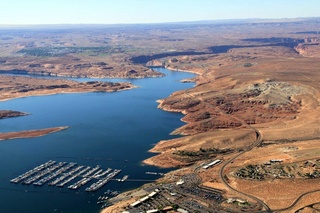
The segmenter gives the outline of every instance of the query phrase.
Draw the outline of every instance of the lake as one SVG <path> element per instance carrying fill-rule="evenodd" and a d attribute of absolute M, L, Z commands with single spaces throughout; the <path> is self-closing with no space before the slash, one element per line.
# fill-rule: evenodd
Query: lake
<path fill-rule="evenodd" d="M 62 188 L 46 185 L 40 186 L 16 184 L 10 183 L 11 179 L 49 160 L 73 162 L 86 166 L 99 166 L 104 169 L 110 168 L 122 170 L 118 178 L 129 175 L 129 179 L 154 180 L 160 176 L 147 174 L 145 172 L 166 172 L 170 170 L 144 165 L 140 162 L 154 154 L 148 152 L 157 142 L 178 137 L 169 135 L 173 130 L 183 125 L 180 120 L 183 114 L 166 112 L 157 108 L 156 100 L 168 97 L 172 92 L 192 87 L 193 83 L 180 83 L 181 79 L 194 77 L 196 75 L 190 73 L 170 71 L 163 68 L 154 68 L 167 76 L 160 78 L 130 79 L 98 79 L 105 81 L 129 81 L 140 88 L 112 93 L 88 93 L 62 94 L 14 99 L 0 103 L 0 109 L 10 109 L 30 113 L 30 115 L 21 117 L 0 120 L 0 131 L 4 132 L 46 128 L 60 126 L 71 126 L 67 130 L 36 138 L 0 141 L 0 212 L 27 212 L 33 213 L 62 212 L 66 213 L 97 212 L 101 211 L 101 206 L 96 203 L 99 196 L 101 196 L 109 189 L 121 192 L 138 187 L 147 182 L 133 181 L 118 182 L 113 180 L 96 192 L 86 192 L 85 189 L 88 184 L 75 191 L 66 187 Z M 93 79 L 77 79 L 83 81 Z"/>

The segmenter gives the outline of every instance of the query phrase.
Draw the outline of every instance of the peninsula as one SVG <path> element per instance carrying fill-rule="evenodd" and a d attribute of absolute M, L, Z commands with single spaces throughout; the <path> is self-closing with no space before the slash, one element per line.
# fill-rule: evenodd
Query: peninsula
<path fill-rule="evenodd" d="M 0 133 L 0 140 L 5 140 L 21 138 L 31 138 L 43 136 L 48 134 L 64 130 L 68 128 L 67 126 L 61 126 L 63 127 L 58 127 L 50 128 L 35 130 L 29 130 L 16 132 L 12 132 Z"/>
<path fill-rule="evenodd" d="M 2 88 L 0 91 L 0 100 L 4 101 L 9 99 L 25 97 L 31 96 L 48 95 L 64 93 L 71 93 L 94 92 L 113 92 L 125 90 L 135 88 L 135 86 L 130 83 L 124 82 L 115 83 L 111 82 L 89 81 L 85 82 L 80 82 L 64 79 L 49 79 L 37 78 L 22 76 L 0 75 L 0 81 Z"/>

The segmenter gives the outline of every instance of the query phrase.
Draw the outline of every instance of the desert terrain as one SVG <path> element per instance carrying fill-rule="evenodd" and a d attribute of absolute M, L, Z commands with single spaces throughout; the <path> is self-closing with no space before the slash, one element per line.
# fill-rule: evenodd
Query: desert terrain
<path fill-rule="evenodd" d="M 183 91 L 176 91 L 168 97 L 158 101 L 160 109 L 184 114 L 183 120 L 186 124 L 171 133 L 183 136 L 172 140 L 158 142 L 149 152 L 157 153 L 143 163 L 163 167 L 173 167 L 177 168 L 154 183 L 120 195 L 110 201 L 113 205 L 102 212 L 141 212 L 155 209 L 167 212 L 173 212 L 182 209 L 192 212 L 315 212 L 319 210 L 320 176 L 320 132 L 319 125 L 320 77 L 319 73 L 320 61 L 320 51 L 319 18 L 309 19 L 279 20 L 255 20 L 230 23 L 207 22 L 137 26 L 133 25 L 107 27 L 99 26 L 83 29 L 75 27 L 71 28 L 18 30 L 2 29 L 0 53 L 0 69 L 3 73 L 70 77 L 127 78 L 159 77 L 163 75 L 152 70 L 152 66 L 162 66 L 175 71 L 186 71 L 198 74 L 194 79 L 184 79 L 185 82 L 192 81 L 196 84 L 193 88 Z M 71 92 L 115 91 L 133 88 L 133 85 L 126 83 L 103 83 L 94 81 L 86 83 L 81 83 L 63 79 L 49 80 L 19 76 L 1 75 L 1 84 L 0 99 L 4 100 L 19 97 Z"/>
<path fill-rule="evenodd" d="M 209 212 L 216 210 L 236 212 L 282 212 L 317 211 L 316 205 L 319 201 L 319 136 L 319 75 L 319 35 L 308 32 L 295 31 L 292 24 L 283 24 L 284 31 L 280 32 L 278 27 L 268 24 L 257 27 L 254 36 L 235 33 L 237 38 L 229 38 L 229 45 L 212 46 L 210 54 L 177 56 L 151 60 L 148 64 L 161 64 L 171 70 L 190 71 L 199 74 L 195 79 L 196 87 L 183 91 L 177 91 L 167 98 L 159 101 L 159 108 L 171 112 L 180 112 L 185 115 L 182 119 L 186 124 L 171 133 L 186 135 L 177 139 L 159 142 L 151 151 L 158 154 L 143 162 L 162 167 L 182 167 L 166 175 L 159 183 L 176 182 L 191 174 L 195 174 L 202 180 L 195 185 L 219 191 L 226 200 L 216 200 L 216 206 L 212 207 L 208 198 L 198 197 L 193 199 L 194 205 Z M 186 198 L 179 201 L 180 206 L 192 212 L 197 211 L 191 209 L 187 198 L 191 193 L 182 192 L 175 188 Z M 222 163 L 206 169 L 203 166 L 218 158 Z M 258 34 L 264 30 L 273 29 L 273 33 Z M 159 188 L 166 194 L 168 187 L 163 185 Z M 247 29 L 252 29 L 251 26 L 241 26 Z M 133 208 L 127 207 L 129 211 L 135 212 Z M 239 26 L 231 26 L 236 31 Z M 314 28 L 309 25 L 311 32 Z"/>

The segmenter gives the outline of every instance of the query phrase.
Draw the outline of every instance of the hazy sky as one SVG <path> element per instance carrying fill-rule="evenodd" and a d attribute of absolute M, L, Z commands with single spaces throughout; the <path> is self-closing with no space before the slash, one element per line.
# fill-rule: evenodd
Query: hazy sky
<path fill-rule="evenodd" d="M 103 24 L 126 23 L 146 23 L 187 21 L 206 20 L 248 18 L 284 18 L 307 17 L 320 17 L 320 0 L 1 0 L 0 5 L 0 24 Z"/>

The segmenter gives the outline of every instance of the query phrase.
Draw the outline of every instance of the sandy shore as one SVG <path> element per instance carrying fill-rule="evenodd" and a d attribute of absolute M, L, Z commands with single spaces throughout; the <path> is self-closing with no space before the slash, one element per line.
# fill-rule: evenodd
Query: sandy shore
<path fill-rule="evenodd" d="M 94 90 L 88 91 L 84 91 L 78 90 L 80 91 L 53 91 L 39 92 L 30 94 L 22 95 L 18 95 L 7 98 L 4 98 L 0 97 L 0 102 L 3 101 L 7 101 L 12 100 L 18 98 L 32 97 L 41 96 L 45 96 L 61 94 L 70 94 L 74 93 L 74 94 L 78 93 L 82 93 L 99 92 Z M 105 92 L 118 92 L 132 89 L 137 88 L 138 88 L 137 86 L 133 86 L 129 88 L 120 89 L 122 90 L 112 91 L 102 91 Z"/>
<path fill-rule="evenodd" d="M 60 127 L 56 127 L 43 129 L 35 130 L 29 130 L 17 132 L 14 132 L 0 133 L 0 140 L 5 140 L 21 138 L 31 138 L 43 136 L 48 134 L 64 130 L 70 127 L 66 126 L 62 126 Z"/>
<path fill-rule="evenodd" d="M 69 80 L 61 79 L 41 79 L 33 78 L 18 76 L 8 76 L 0 75 L 0 82 L 3 88 L 0 92 L 0 101 L 6 101 L 11 99 L 27 97 L 34 96 L 38 96 L 59 94 L 74 93 L 99 92 L 114 92 L 127 90 L 132 89 L 137 87 L 127 82 L 114 83 L 110 82 L 88 81 L 90 82 L 78 82 Z"/>
<path fill-rule="evenodd" d="M 173 71 L 177 71 L 182 72 L 192 73 L 197 75 L 201 75 L 203 73 L 200 71 L 186 70 L 181 69 L 177 68 L 169 67 L 171 66 L 167 66 L 163 68 Z"/>

